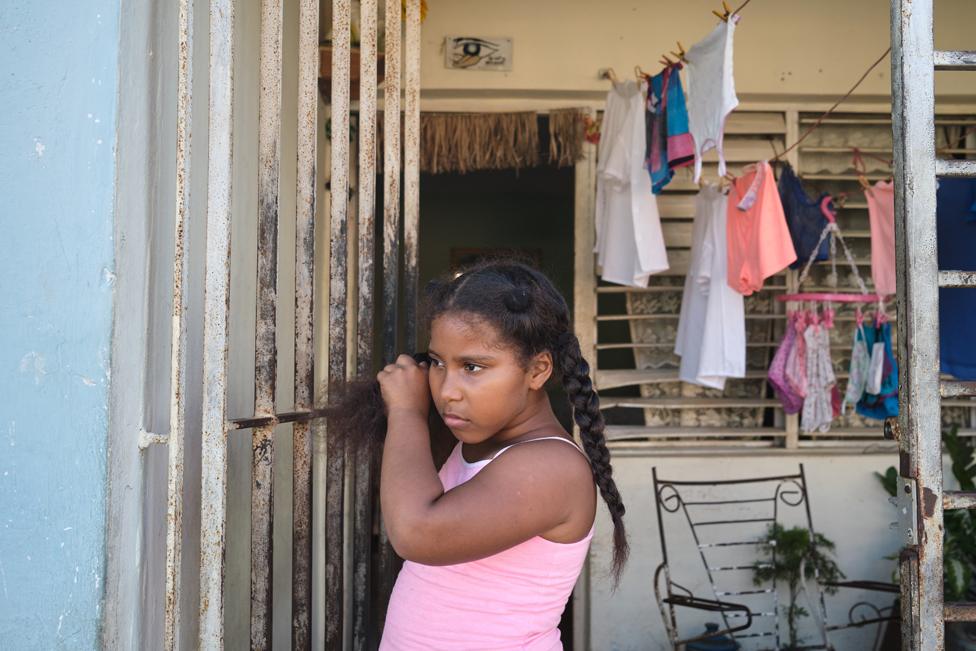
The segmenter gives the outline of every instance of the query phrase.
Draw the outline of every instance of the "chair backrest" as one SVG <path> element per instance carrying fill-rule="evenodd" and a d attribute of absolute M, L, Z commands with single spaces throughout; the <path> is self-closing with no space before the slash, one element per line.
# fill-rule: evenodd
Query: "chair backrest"
<path fill-rule="evenodd" d="M 765 638 L 764 646 L 780 646 L 781 638 L 778 613 L 780 600 L 775 581 L 768 580 L 756 585 L 754 579 L 756 568 L 776 563 L 776 548 L 769 541 L 770 528 L 775 524 L 785 527 L 804 526 L 813 537 L 814 532 L 803 465 L 794 474 L 736 479 L 697 481 L 658 478 L 657 467 L 652 470 L 660 540 L 663 562 L 655 579 L 655 590 L 659 592 L 658 577 L 664 575 L 667 597 L 694 592 L 677 581 L 697 580 L 698 593 L 708 590 L 712 593 L 696 595 L 719 601 L 734 602 L 748 606 L 752 613 L 752 625 L 746 630 L 731 634 L 736 639 Z M 696 565 L 699 561 L 704 571 L 697 577 L 673 577 L 672 555 L 677 553 Z M 673 644 L 678 641 L 678 619 L 674 604 L 658 601 Z M 740 612 L 720 610 L 716 612 L 728 630 L 734 630 L 747 615 Z M 819 615 L 824 614 L 822 593 L 812 597 L 818 600 Z M 692 567 L 688 562 L 682 568 Z"/>

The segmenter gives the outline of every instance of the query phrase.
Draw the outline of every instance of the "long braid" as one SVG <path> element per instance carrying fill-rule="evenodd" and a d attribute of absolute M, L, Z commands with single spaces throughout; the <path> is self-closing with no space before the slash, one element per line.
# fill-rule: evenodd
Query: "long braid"
<path fill-rule="evenodd" d="M 612 475 L 612 468 L 604 434 L 605 422 L 599 406 L 599 399 L 590 377 L 590 367 L 582 355 L 577 337 L 568 331 L 559 338 L 556 363 L 562 375 L 563 385 L 573 407 L 574 419 L 580 430 L 580 436 L 585 451 L 590 460 L 594 479 L 609 510 L 614 527 L 614 549 L 612 570 L 615 582 L 619 580 L 620 574 L 629 554 L 629 548 L 623 518 L 626 510 Z"/>

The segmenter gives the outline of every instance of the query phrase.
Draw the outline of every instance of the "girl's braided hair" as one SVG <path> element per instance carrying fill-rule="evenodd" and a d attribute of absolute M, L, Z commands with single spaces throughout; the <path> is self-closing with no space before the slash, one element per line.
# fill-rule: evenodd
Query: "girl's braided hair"
<path fill-rule="evenodd" d="M 513 347 L 525 364 L 536 354 L 548 351 L 572 406 L 574 419 L 597 486 L 608 508 L 614 527 L 613 578 L 617 581 L 630 551 L 623 520 L 625 508 L 614 480 L 604 433 L 605 425 L 597 394 L 590 377 L 590 369 L 574 333 L 567 303 L 545 275 L 524 263 L 512 260 L 493 260 L 477 263 L 451 278 L 433 281 L 426 287 L 425 314 L 428 323 L 448 313 L 490 324 L 506 342 Z M 378 383 L 373 379 L 358 379 L 333 389 L 331 404 L 327 410 L 329 436 L 339 436 L 349 447 L 366 446 L 376 453 L 385 437 L 387 422 Z M 444 457 L 446 428 L 435 410 L 431 410 L 431 433 L 435 456 Z"/>
<path fill-rule="evenodd" d="M 512 345 L 525 362 L 538 353 L 548 351 L 552 356 L 555 368 L 573 408 L 574 419 L 579 428 L 583 447 L 590 461 L 594 479 L 609 510 L 614 526 L 613 576 L 618 579 L 629 551 L 623 519 L 625 508 L 613 478 L 609 452 L 604 437 L 605 424 L 590 374 L 590 367 L 582 355 L 579 342 L 574 333 L 567 302 L 545 275 L 525 264 L 509 260 L 495 260 L 478 263 L 449 280 L 434 281 L 427 287 L 426 314 L 429 321 L 448 313 L 471 317 L 493 326 L 505 341 Z"/>

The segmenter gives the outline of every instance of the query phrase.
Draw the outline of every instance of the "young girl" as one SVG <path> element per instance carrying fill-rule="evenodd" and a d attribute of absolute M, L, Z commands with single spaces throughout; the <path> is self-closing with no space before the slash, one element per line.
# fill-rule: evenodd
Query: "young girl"
<path fill-rule="evenodd" d="M 567 304 L 544 275 L 518 262 L 490 262 L 477 265 L 448 282 L 433 282 L 428 288 L 429 366 L 404 354 L 377 375 L 389 418 L 381 472 L 381 507 L 391 545 L 405 561 L 392 593 L 380 651 L 423 650 L 521 649 L 547 651 L 562 649 L 557 625 L 584 562 L 592 536 L 596 504 L 595 483 L 609 509 L 614 525 L 614 575 L 618 577 L 628 551 L 623 521 L 624 507 L 615 485 L 603 433 L 604 423 L 587 365 L 573 332 Z M 552 375 L 560 378 L 572 404 L 586 455 L 557 421 L 544 388 Z M 427 423 L 431 401 L 458 442 L 438 474 L 432 460 Z"/>

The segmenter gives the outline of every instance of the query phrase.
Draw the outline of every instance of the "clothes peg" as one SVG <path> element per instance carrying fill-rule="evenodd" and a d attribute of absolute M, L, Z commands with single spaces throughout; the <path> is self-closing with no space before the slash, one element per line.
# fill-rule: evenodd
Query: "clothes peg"
<path fill-rule="evenodd" d="M 635 78 L 639 81 L 644 78 L 648 76 L 642 69 L 639 65 L 635 65 L 634 70 Z"/>
<path fill-rule="evenodd" d="M 728 3 L 723 0 L 722 5 L 723 9 L 723 13 L 713 10 L 712 13 L 717 17 L 724 22 L 728 22 L 729 19 L 732 13 L 732 10 Z"/>
<path fill-rule="evenodd" d="M 677 40 L 678 52 L 672 51 L 669 53 L 674 56 L 679 61 L 684 63 L 688 63 L 686 57 L 686 52 L 681 43 Z"/>

